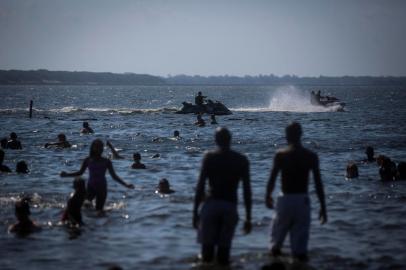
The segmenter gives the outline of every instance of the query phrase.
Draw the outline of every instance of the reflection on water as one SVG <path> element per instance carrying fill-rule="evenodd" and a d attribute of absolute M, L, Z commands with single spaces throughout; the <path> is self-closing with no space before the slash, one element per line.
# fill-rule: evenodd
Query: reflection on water
<path fill-rule="evenodd" d="M 26 160 L 31 171 L 29 175 L 0 174 L 0 210 L 1 222 L 0 245 L 2 249 L 1 268 L 20 269 L 97 268 L 104 269 L 115 263 L 126 269 L 200 269 L 195 263 L 199 248 L 191 222 L 191 213 L 195 184 L 204 151 L 214 147 L 213 134 L 216 126 L 194 127 L 195 115 L 179 115 L 174 113 L 184 100 L 192 101 L 195 93 L 199 90 L 214 100 L 221 100 L 228 108 L 234 108 L 233 115 L 216 117 L 219 124 L 229 127 L 233 134 L 234 148 L 246 154 L 250 160 L 254 200 L 253 213 L 254 230 L 250 235 L 244 236 L 239 226 L 233 245 L 233 269 L 257 269 L 267 261 L 268 227 L 273 212 L 265 208 L 263 200 L 265 186 L 275 150 L 285 145 L 284 128 L 292 120 L 300 121 L 303 125 L 305 146 L 319 153 L 329 212 L 329 223 L 323 226 L 318 225 L 317 218 L 318 203 L 313 190 L 313 222 L 310 244 L 311 265 L 317 269 L 359 269 L 402 268 L 406 259 L 404 251 L 406 221 L 403 217 L 406 209 L 406 182 L 381 184 L 375 164 L 359 164 L 360 178 L 349 181 L 344 180 L 347 161 L 363 159 L 366 145 L 374 146 L 377 154 L 386 154 L 396 161 L 405 160 L 406 140 L 406 89 L 366 87 L 360 88 L 330 87 L 322 90 L 347 102 L 346 112 L 335 112 L 309 107 L 305 97 L 313 88 L 285 87 L 163 87 L 41 86 L 1 86 L 0 93 L 9 99 L 0 99 L 0 138 L 15 130 L 23 144 L 23 151 L 6 150 L 5 164 L 13 169 L 19 160 Z M 109 139 L 125 159 L 112 161 L 116 171 L 125 180 L 135 184 L 135 190 L 128 190 L 117 184 L 108 177 L 109 192 L 106 206 L 108 210 L 106 217 L 97 218 L 92 210 L 85 208 L 83 214 L 86 225 L 79 233 L 74 234 L 58 223 L 72 187 L 72 179 L 59 178 L 59 171 L 76 171 L 88 153 L 90 143 L 96 138 Z M 32 218 L 44 226 L 43 232 L 31 236 L 27 239 L 17 239 L 6 232 L 8 226 L 14 222 L 13 205 L 17 199 L 28 194 L 33 197 Z M 54 140 L 59 132 L 65 133 L 69 141 L 76 146 L 71 149 L 44 149 L 44 143 Z M 160 178 L 167 178 L 176 193 L 162 197 L 154 193 Z M 130 170 L 133 152 L 140 152 L 146 170 Z M 82 135 L 78 133 L 85 118 L 95 131 L 95 135 Z M 29 99 L 34 99 L 34 119 L 27 119 Z M 171 140 L 174 130 L 180 130 L 181 140 Z M 288 240 L 284 249 L 289 252 Z M 158 153 L 160 158 L 151 158 Z"/>

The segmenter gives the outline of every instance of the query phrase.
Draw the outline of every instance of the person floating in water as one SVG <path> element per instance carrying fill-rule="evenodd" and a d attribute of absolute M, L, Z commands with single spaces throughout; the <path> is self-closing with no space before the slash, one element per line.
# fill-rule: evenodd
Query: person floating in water
<path fill-rule="evenodd" d="M 195 96 L 195 104 L 199 106 L 203 106 L 204 104 L 204 99 L 207 97 L 202 95 L 202 94 L 203 93 L 199 91 L 197 96 Z"/>
<path fill-rule="evenodd" d="M 229 265 L 230 250 L 235 229 L 238 221 L 237 206 L 237 191 L 240 179 L 242 179 L 246 217 L 243 228 L 246 234 L 250 233 L 251 229 L 251 210 L 252 200 L 249 170 L 249 162 L 246 157 L 231 149 L 231 133 L 225 128 L 217 128 L 215 135 L 215 141 L 218 146 L 217 150 L 206 153 L 203 159 L 202 166 L 196 189 L 193 211 L 193 227 L 198 230 L 198 239 L 201 244 L 202 257 L 204 262 L 212 262 L 215 255 L 219 264 L 224 265 Z M 209 192 L 205 199 L 205 193 L 206 179 L 208 179 Z M 201 203 L 204 203 L 199 213 L 198 209 Z"/>
<path fill-rule="evenodd" d="M 15 207 L 15 215 L 18 221 L 18 222 L 14 224 L 9 227 L 9 232 L 11 233 L 15 233 L 19 235 L 24 236 L 34 232 L 37 232 L 41 230 L 41 227 L 40 227 L 33 222 L 29 217 L 31 213 L 30 214 L 29 200 L 28 198 L 24 198 L 21 200 L 16 202 Z"/>
<path fill-rule="evenodd" d="M 357 178 L 359 175 L 358 170 L 358 166 L 354 163 L 352 162 L 348 164 L 346 170 L 346 178 L 350 179 L 353 178 Z"/>
<path fill-rule="evenodd" d="M 133 158 L 134 162 L 131 167 L 133 169 L 146 169 L 146 166 L 145 165 L 141 163 L 141 157 L 140 153 L 137 152 L 133 154 Z"/>
<path fill-rule="evenodd" d="M 84 224 L 82 218 L 81 212 L 81 208 L 83 204 L 86 197 L 86 193 L 85 182 L 83 179 L 78 177 L 73 181 L 73 185 L 74 193 L 70 197 L 67 203 L 67 205 L 62 217 L 62 221 L 67 223 L 70 226 L 80 226 Z"/>
<path fill-rule="evenodd" d="M 26 174 L 30 172 L 28 168 L 28 166 L 26 162 L 24 161 L 19 161 L 16 165 L 16 173 Z"/>
<path fill-rule="evenodd" d="M 11 169 L 7 166 L 3 164 L 4 160 L 5 153 L 4 152 L 1 148 L 0 150 L 0 172 L 11 172 Z"/>
<path fill-rule="evenodd" d="M 47 148 L 51 146 L 56 146 L 58 148 L 70 148 L 71 146 L 71 145 L 67 140 L 66 135 L 62 133 L 61 133 L 57 135 L 57 137 L 58 141 L 56 142 L 50 143 L 46 143 L 44 147 Z"/>
<path fill-rule="evenodd" d="M 165 178 L 164 178 L 160 180 L 157 187 L 156 193 L 165 194 L 170 194 L 176 192 L 170 188 L 170 184 L 168 180 Z"/>
<path fill-rule="evenodd" d="M 195 123 L 194 124 L 199 127 L 204 127 L 205 125 L 205 121 L 203 119 L 201 114 L 198 114 L 197 117 L 197 119 Z"/>
<path fill-rule="evenodd" d="M 12 132 L 11 131 L 9 140 L 7 141 L 6 148 L 9 149 L 13 149 L 15 150 L 22 149 L 21 141 L 17 140 L 17 134 L 14 132 Z"/>
<path fill-rule="evenodd" d="M 289 145 L 286 149 L 280 150 L 275 155 L 272 169 L 266 189 L 265 198 L 266 206 L 271 209 L 274 208 L 274 201 L 272 195 L 275 185 L 278 173 L 281 171 L 282 176 L 281 183 L 282 194 L 276 200 L 275 210 L 271 225 L 271 241 L 270 245 L 271 253 L 274 257 L 280 255 L 282 246 L 287 233 L 290 232 L 291 247 L 293 257 L 303 261 L 307 261 L 307 249 L 310 227 L 310 200 L 308 195 L 309 173 L 312 170 L 314 179 L 316 191 L 321 207 L 319 214 L 321 224 L 327 223 L 327 214 L 323 186 L 320 174 L 318 156 L 314 153 L 302 146 L 301 141 L 302 130 L 299 123 L 294 122 L 286 127 L 286 138 Z"/>
<path fill-rule="evenodd" d="M 93 134 L 94 132 L 92 128 L 90 126 L 88 122 L 83 122 L 83 127 L 80 132 L 80 133 L 85 134 Z"/>
<path fill-rule="evenodd" d="M 177 130 L 175 130 L 173 134 L 173 138 L 177 140 L 179 140 L 183 138 L 180 136 L 180 132 Z"/>
<path fill-rule="evenodd" d="M 218 124 L 216 120 L 215 114 L 212 114 L 211 117 L 211 124 L 214 125 Z"/>
<path fill-rule="evenodd" d="M 396 165 L 389 157 L 383 155 L 379 155 L 377 159 L 377 162 L 379 166 L 379 173 L 381 180 L 382 181 L 386 182 L 387 181 L 391 181 L 395 180 L 396 176 L 396 170 L 397 172 Z"/>
<path fill-rule="evenodd" d="M 67 173 L 63 171 L 60 174 L 61 177 L 73 177 L 80 176 L 84 173 L 87 168 L 89 169 L 89 178 L 87 186 L 87 198 L 90 202 L 96 197 L 96 210 L 101 214 L 102 214 L 107 195 L 107 183 L 105 175 L 106 171 L 108 170 L 112 178 L 119 183 L 124 186 L 130 189 L 134 189 L 134 185 L 129 183 L 124 182 L 116 173 L 110 160 L 102 156 L 104 144 L 100 139 L 95 139 L 92 143 L 90 147 L 90 151 L 89 155 L 83 162 L 81 166 L 80 170 L 72 173 Z"/>
<path fill-rule="evenodd" d="M 367 158 L 362 161 L 366 163 L 376 162 L 376 158 L 374 156 L 374 148 L 370 146 L 368 146 L 365 151 L 365 153 L 367 157 Z"/>

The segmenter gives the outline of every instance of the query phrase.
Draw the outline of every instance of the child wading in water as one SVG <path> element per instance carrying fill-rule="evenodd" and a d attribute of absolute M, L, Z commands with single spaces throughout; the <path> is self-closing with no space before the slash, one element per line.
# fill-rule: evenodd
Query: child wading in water
<path fill-rule="evenodd" d="M 70 226 L 79 226 L 84 224 L 82 220 L 81 209 L 81 208 L 86 197 L 86 193 L 85 182 L 82 178 L 76 178 L 73 182 L 73 187 L 75 191 L 70 197 L 67 203 L 67 206 L 62 217 L 62 221 L 66 223 Z"/>
<path fill-rule="evenodd" d="M 63 171 L 60 174 L 61 177 L 72 177 L 79 176 L 83 174 L 88 167 L 89 171 L 89 177 L 87 187 L 87 199 L 91 201 L 96 197 L 96 210 L 103 214 L 103 209 L 107 195 L 107 183 L 105 175 L 107 170 L 108 170 L 112 178 L 119 183 L 128 188 L 134 189 L 134 185 L 125 182 L 116 174 L 111 161 L 108 159 L 102 156 L 104 144 L 100 139 L 97 139 L 92 142 L 90 149 L 90 153 L 88 157 L 84 160 L 79 171 L 71 173 L 67 173 Z"/>

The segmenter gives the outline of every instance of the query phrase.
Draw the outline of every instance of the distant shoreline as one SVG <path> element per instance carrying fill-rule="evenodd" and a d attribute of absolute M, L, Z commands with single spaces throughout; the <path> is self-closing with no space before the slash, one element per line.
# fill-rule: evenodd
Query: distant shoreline
<path fill-rule="evenodd" d="M 170 76 L 166 78 L 162 77 L 145 74 L 123 73 L 70 71 L 51 71 L 40 69 L 27 71 L 19 70 L 0 70 L 0 85 L 75 85 L 98 86 L 102 85 L 129 86 L 133 85 L 136 86 L 276 86 L 287 85 L 310 86 L 406 86 L 406 77 L 384 76 L 379 77 L 369 76 L 353 76 L 331 77 L 326 76 L 312 77 L 300 77 L 293 75 L 286 75 L 281 77 L 273 75 L 243 76 L 244 77 L 226 75 L 222 76 L 208 76 L 208 77 L 196 75 L 195 76 L 183 75 Z"/>

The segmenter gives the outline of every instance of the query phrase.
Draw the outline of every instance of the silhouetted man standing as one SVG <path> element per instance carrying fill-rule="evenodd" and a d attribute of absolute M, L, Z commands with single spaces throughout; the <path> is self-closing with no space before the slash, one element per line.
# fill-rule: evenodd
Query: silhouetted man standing
<path fill-rule="evenodd" d="M 300 260 L 307 261 L 307 249 L 310 226 L 310 200 L 308 196 L 309 172 L 313 172 L 316 191 L 321 207 L 319 217 L 322 225 L 327 221 L 327 217 L 323 187 L 320 175 L 318 156 L 301 145 L 301 140 L 302 130 L 300 124 L 293 123 L 286 127 L 286 138 L 288 143 L 288 147 L 277 152 L 274 158 L 273 168 L 268 183 L 266 191 L 265 201 L 268 208 L 273 208 L 273 203 L 272 192 L 274 188 L 277 176 L 280 170 L 282 175 L 281 182 L 281 189 L 282 193 L 277 199 L 275 211 L 271 226 L 271 253 L 275 256 L 280 255 L 284 239 L 289 231 L 292 253 L 293 256 Z"/>
<path fill-rule="evenodd" d="M 238 220 L 237 207 L 237 191 L 239 182 L 242 178 L 246 217 L 244 228 L 245 233 L 251 232 L 251 192 L 249 170 L 249 162 L 246 157 L 230 149 L 231 139 L 231 133 L 225 128 L 217 128 L 215 135 L 215 139 L 218 146 L 217 150 L 206 153 L 204 157 L 199 179 L 197 184 L 193 212 L 193 227 L 199 230 L 198 235 L 198 239 L 202 246 L 202 256 L 204 262 L 212 262 L 215 252 L 218 264 L 228 265 L 232 240 Z M 209 191 L 205 197 L 205 184 L 208 177 Z M 198 211 L 199 204 L 204 201 L 199 217 Z"/>

